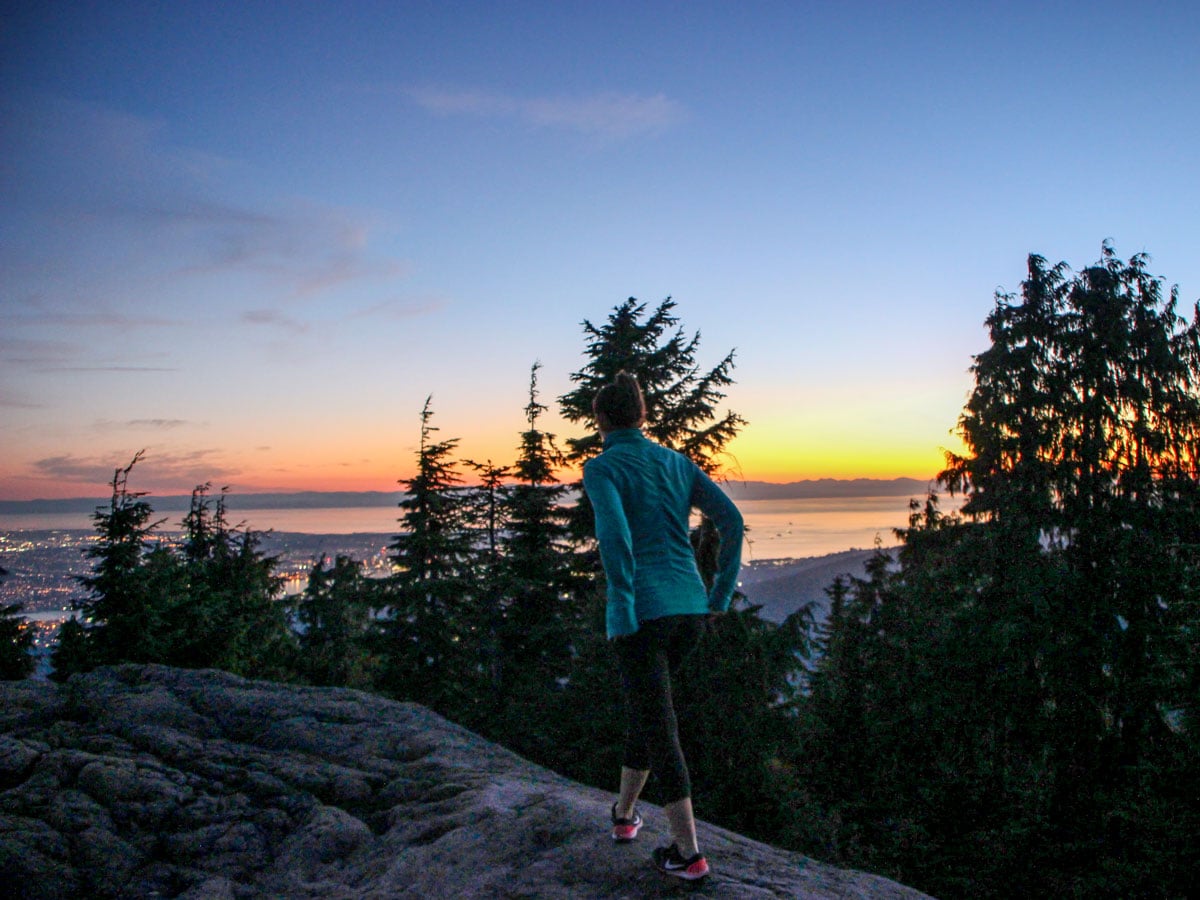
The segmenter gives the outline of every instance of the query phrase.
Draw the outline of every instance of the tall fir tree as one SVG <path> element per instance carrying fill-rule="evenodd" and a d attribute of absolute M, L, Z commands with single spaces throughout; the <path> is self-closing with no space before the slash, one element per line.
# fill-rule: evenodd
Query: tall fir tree
<path fill-rule="evenodd" d="M 586 435 L 568 440 L 570 462 L 580 463 L 599 452 L 600 442 L 592 412 L 592 399 L 602 386 L 612 381 L 618 372 L 626 371 L 638 377 L 647 406 L 646 434 L 659 443 L 683 453 L 711 474 L 721 470 L 726 446 L 747 422 L 732 410 L 720 415 L 717 408 L 731 382 L 735 356 L 732 350 L 713 367 L 704 372 L 697 361 L 701 333 L 686 336 L 674 311 L 675 303 L 669 296 L 647 315 L 647 305 L 631 298 L 614 308 L 605 322 L 599 325 L 584 320 L 586 365 L 570 377 L 577 387 L 558 399 L 564 419 L 587 427 Z"/>
<path fill-rule="evenodd" d="M 522 752 L 543 758 L 554 752 L 550 712 L 571 670 L 574 652 L 579 640 L 581 623 L 571 596 L 577 584 L 566 509 L 570 487 L 559 482 L 555 472 L 564 464 L 553 435 L 541 430 L 538 423 L 547 409 L 539 400 L 537 381 L 540 362 L 531 367 L 528 402 L 525 408 L 526 422 L 513 471 L 516 481 L 505 491 L 505 530 L 501 539 L 500 578 L 504 600 L 498 636 L 500 666 L 498 684 L 501 740 Z"/>
<path fill-rule="evenodd" d="M 407 495 L 400 503 L 402 529 L 390 545 L 393 570 L 386 587 L 386 617 L 383 628 L 381 685 L 394 697 L 420 702 L 452 717 L 473 707 L 481 674 L 478 649 L 479 621 L 475 569 L 477 553 L 469 516 L 470 502 L 453 455 L 458 439 L 436 440 L 437 427 L 432 424 L 433 413 L 431 396 L 422 409 L 416 473 L 411 479 L 401 481 Z"/>
<path fill-rule="evenodd" d="M 98 539 L 86 549 L 85 556 L 94 561 L 92 573 L 78 579 L 88 594 L 73 604 L 79 615 L 65 623 L 52 656 L 54 676 L 58 681 L 101 664 L 159 661 L 160 650 L 157 643 L 162 632 L 162 619 L 170 596 L 171 554 L 161 546 L 151 546 L 152 534 L 162 521 L 152 521 L 153 511 L 142 493 L 129 490 L 128 476 L 144 454 L 140 451 L 126 467 L 117 469 L 111 482 L 112 494 L 108 509 L 97 509 L 93 516 Z"/>
<path fill-rule="evenodd" d="M 647 315 L 646 305 L 631 297 L 611 311 L 606 322 L 600 325 L 584 320 L 586 364 L 570 376 L 576 387 L 558 399 L 564 419 L 587 427 L 586 435 L 568 440 L 567 460 L 579 466 L 601 451 L 601 441 L 591 408 L 596 392 L 623 370 L 637 376 L 648 409 L 644 431 L 651 439 L 686 455 L 712 476 L 721 472 L 727 445 L 747 422 L 733 410 L 721 414 L 717 408 L 726 387 L 733 383 L 734 351 L 730 350 L 721 361 L 705 372 L 697 362 L 701 333 L 687 337 L 674 312 L 675 304 L 669 296 Z M 717 547 L 714 529 L 705 518 L 693 537 L 701 574 L 709 582 L 715 569 Z M 572 526 L 577 536 L 586 539 L 593 535 L 592 511 L 585 494 L 573 513 Z M 592 558 L 592 565 L 598 568 L 598 557 Z"/>
<path fill-rule="evenodd" d="M 632 297 L 612 309 L 606 321 L 598 326 L 587 320 L 582 323 L 586 339 L 584 366 L 570 376 L 576 387 L 559 398 L 561 415 L 567 420 L 587 427 L 584 436 L 568 439 L 567 461 L 580 466 L 601 451 L 602 443 L 591 407 L 597 391 L 623 370 L 636 376 L 643 391 L 647 414 L 643 431 L 652 439 L 691 458 L 704 472 L 717 477 L 723 470 L 728 445 L 747 422 L 734 411 L 719 412 L 718 403 L 725 398 L 725 389 L 733 383 L 734 351 L 730 350 L 716 365 L 704 371 L 697 361 L 701 333 L 687 337 L 674 312 L 675 303 L 669 296 L 647 315 L 647 306 Z M 718 540 L 711 522 L 702 517 L 692 536 L 698 567 L 706 584 L 710 583 L 716 567 Z M 586 546 L 594 536 L 593 512 L 585 494 L 581 492 L 579 503 L 571 510 L 571 532 Z M 594 547 L 579 556 L 586 570 L 600 571 L 599 556 Z M 592 622 L 602 622 L 603 611 L 593 601 Z"/>
<path fill-rule="evenodd" d="M 505 584 L 501 543 L 507 524 L 507 480 L 512 474 L 512 467 L 494 464 L 490 459 L 485 462 L 465 460 L 465 465 L 476 473 L 481 482 L 476 488 L 467 490 L 467 526 L 473 535 L 476 554 L 475 569 L 477 599 L 474 617 L 475 625 L 474 643 L 479 655 L 480 674 L 492 692 L 500 690 L 504 664 L 500 642 L 505 606 Z M 495 704 L 481 703 L 472 708 L 470 720 L 462 722 L 470 727 L 487 731 L 494 716 L 498 711 Z"/>

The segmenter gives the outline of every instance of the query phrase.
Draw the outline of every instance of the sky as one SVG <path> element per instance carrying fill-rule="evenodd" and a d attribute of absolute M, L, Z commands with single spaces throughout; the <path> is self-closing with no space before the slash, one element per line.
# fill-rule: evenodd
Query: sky
<path fill-rule="evenodd" d="M 554 412 L 585 360 L 584 320 L 599 324 L 628 296 L 654 307 L 669 295 L 686 333 L 701 333 L 699 363 L 711 366 L 735 349 L 735 381 L 722 405 L 749 421 L 725 459 L 730 476 L 750 480 L 935 476 L 971 388 L 971 357 L 988 347 L 984 323 L 998 291 L 1018 291 L 1029 252 L 1079 269 L 1097 260 L 1107 238 L 1121 258 L 1146 251 L 1152 272 L 1179 286 L 1184 312 L 1200 297 L 1200 53 L 1198 3 L 642 2 L 32 2 L 17 0 L 0 17 L 0 500 L 103 496 L 114 471 L 145 449 L 129 485 L 156 494 L 184 493 L 205 481 L 238 492 L 390 489 L 412 474 L 424 401 L 431 397 L 438 438 L 457 438 L 460 458 L 512 462 L 524 422 L 531 366 L 538 361 L 543 428 L 565 439 L 581 432 Z"/>

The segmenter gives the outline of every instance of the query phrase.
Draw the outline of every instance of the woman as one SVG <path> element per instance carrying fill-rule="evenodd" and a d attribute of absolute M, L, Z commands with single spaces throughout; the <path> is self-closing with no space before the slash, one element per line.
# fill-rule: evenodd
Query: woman
<path fill-rule="evenodd" d="M 596 531 L 607 580 L 606 626 L 617 655 L 628 714 L 619 796 L 612 809 L 613 839 L 621 843 L 634 840 L 643 822 L 635 805 L 652 769 L 660 781 L 673 844 L 654 850 L 653 861 L 662 873 L 690 881 L 706 877 L 710 867 L 698 848 L 688 769 L 680 746 L 671 690 L 671 677 L 702 636 L 706 617 L 728 610 L 739 572 L 743 524 L 739 510 L 702 470 L 685 456 L 648 440 L 640 430 L 646 419 L 645 403 L 636 379 L 624 371 L 596 394 L 592 409 L 604 442 L 603 452 L 584 467 L 584 487 L 595 511 Z M 690 508 L 697 507 L 714 522 L 721 539 L 718 568 L 711 590 L 706 589 L 698 571 L 690 540 Z"/>

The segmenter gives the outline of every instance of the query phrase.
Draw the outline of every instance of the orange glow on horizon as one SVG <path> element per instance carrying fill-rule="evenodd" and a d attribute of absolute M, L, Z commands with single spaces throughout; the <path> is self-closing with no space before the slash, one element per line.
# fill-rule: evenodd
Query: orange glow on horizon
<path fill-rule="evenodd" d="M 883 446 L 861 437 L 837 442 L 817 437 L 807 436 L 786 440 L 748 435 L 737 440 L 725 462 L 725 475 L 732 479 L 781 483 L 815 479 L 855 479 L 932 478 L 945 467 L 945 451 L 961 453 L 964 449 L 959 438 L 948 435 L 940 445 L 929 442 L 927 437 L 896 435 Z"/>
<path fill-rule="evenodd" d="M 230 444 L 202 455 L 187 453 L 192 441 L 150 447 L 130 476 L 129 489 L 155 496 L 186 494 L 198 484 L 210 482 L 215 493 L 228 486 L 232 494 L 364 491 L 397 492 L 415 472 L 420 431 L 412 427 L 360 433 L 346 426 L 309 434 L 276 434 L 271 444 Z M 918 433 L 868 415 L 821 420 L 816 417 L 750 426 L 738 436 L 719 463 L 727 480 L 784 483 L 814 479 L 899 478 L 930 479 L 945 467 L 944 450 L 963 451 L 956 436 Z M 26 500 L 108 496 L 113 467 L 127 465 L 131 453 L 110 448 L 98 449 L 88 460 L 91 469 L 65 473 L 0 470 L 0 500 Z M 464 484 L 478 484 L 478 474 L 465 464 L 466 459 L 511 466 L 518 454 L 519 434 L 507 427 L 491 432 L 482 431 L 462 436 L 452 452 Z M 561 450 L 580 431 L 553 423 Z M 570 466 L 556 473 L 562 482 L 577 482 L 581 473 Z M 449 424 L 435 436 L 440 440 L 458 436 Z"/>

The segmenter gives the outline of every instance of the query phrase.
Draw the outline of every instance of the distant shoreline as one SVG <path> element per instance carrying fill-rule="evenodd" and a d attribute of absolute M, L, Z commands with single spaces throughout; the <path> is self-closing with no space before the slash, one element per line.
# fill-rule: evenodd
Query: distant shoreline
<path fill-rule="evenodd" d="M 225 495 L 226 508 L 231 511 L 243 509 L 304 509 L 388 507 L 397 505 L 406 495 L 402 492 L 328 492 L 307 491 L 290 493 L 229 493 Z M 66 498 L 17 501 L 0 499 L 0 515 L 24 515 L 90 513 L 98 508 L 108 508 L 111 498 Z M 190 510 L 191 495 L 155 495 L 147 493 L 144 498 L 156 512 L 177 512 Z"/>
<path fill-rule="evenodd" d="M 879 479 L 834 479 L 824 478 L 782 483 L 755 481 L 727 481 L 721 486 L 734 500 L 771 500 L 898 496 L 924 496 L 933 481 L 911 478 Z M 355 508 L 394 507 L 405 497 L 405 493 L 379 491 L 347 492 L 302 491 L 298 492 L 244 493 L 229 492 L 224 498 L 228 510 Z M 62 499 L 0 500 L 0 515 L 24 515 L 90 513 L 109 506 L 110 499 L 102 497 L 88 498 L 79 497 Z M 156 512 L 188 511 L 192 495 L 146 495 L 146 499 Z"/>
<path fill-rule="evenodd" d="M 759 499 L 733 498 L 746 520 L 747 532 L 743 555 L 747 560 L 790 559 L 817 556 L 853 547 L 870 548 L 878 543 L 893 544 L 896 529 L 906 527 L 911 514 L 910 504 L 918 493 L 909 484 L 893 482 L 890 496 L 874 484 L 864 491 L 871 496 L 824 496 L 789 499 L 776 496 Z M 252 530 L 263 535 L 325 535 L 345 539 L 355 535 L 384 541 L 404 529 L 402 511 L 395 506 L 317 507 L 278 506 L 272 509 L 227 504 L 226 521 L 232 528 Z M 48 532 L 95 534 L 95 508 L 89 512 L 0 514 L 0 532 L 10 532 L 14 540 L 30 540 Z M 159 524 L 156 533 L 171 541 L 180 533 L 185 512 L 162 509 L 156 498 L 148 498 L 154 506 L 153 521 Z M 243 502 L 256 504 L 256 495 L 248 495 Z M 0 545 L 0 555 L 9 556 Z"/>

